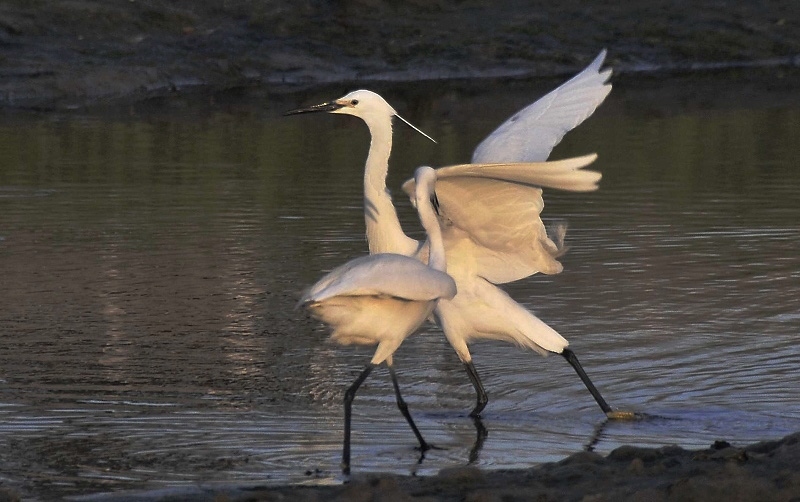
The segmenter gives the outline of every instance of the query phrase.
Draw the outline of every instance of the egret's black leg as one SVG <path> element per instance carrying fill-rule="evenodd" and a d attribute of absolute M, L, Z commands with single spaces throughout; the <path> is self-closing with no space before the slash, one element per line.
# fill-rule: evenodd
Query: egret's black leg
<path fill-rule="evenodd" d="M 565 347 L 561 354 L 569 363 L 574 369 L 601 408 L 603 412 L 607 414 L 613 411 L 612 409 L 607 403 L 591 381 L 579 362 L 573 351 Z"/>
<path fill-rule="evenodd" d="M 353 400 L 358 389 L 376 366 L 370 363 L 362 372 L 355 381 L 348 389 L 345 393 L 344 400 L 344 407 L 345 415 L 343 452 L 342 461 L 342 471 L 344 475 L 350 475 L 350 444 L 351 422 L 351 409 Z"/>
<path fill-rule="evenodd" d="M 464 365 L 470 380 L 476 392 L 477 400 L 476 405 L 470 414 L 471 418 L 479 417 L 481 412 L 485 407 L 488 402 L 488 397 L 472 361 L 464 362 Z"/>
<path fill-rule="evenodd" d="M 397 378 L 393 365 L 387 363 L 394 388 L 398 407 L 420 443 L 420 449 L 423 453 L 431 448 L 423 438 L 420 432 L 409 413 L 407 405 L 401 395 Z"/>
<path fill-rule="evenodd" d="M 473 416 L 473 420 L 476 430 L 476 439 L 474 444 L 469 453 L 468 463 L 473 464 L 478 460 L 480 451 L 488 435 L 488 431 L 483 424 L 479 416 Z"/>

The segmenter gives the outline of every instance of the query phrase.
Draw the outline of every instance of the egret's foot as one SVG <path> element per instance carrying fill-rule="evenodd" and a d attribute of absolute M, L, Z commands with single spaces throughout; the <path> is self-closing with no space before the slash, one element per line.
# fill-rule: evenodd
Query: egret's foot
<path fill-rule="evenodd" d="M 416 446 L 415 449 L 416 450 L 422 453 L 424 453 L 430 450 L 444 450 L 447 448 L 439 447 L 438 446 L 428 443 L 423 444 L 425 445 Z"/>
<path fill-rule="evenodd" d="M 476 405 L 469 414 L 470 417 L 474 419 L 479 419 L 483 411 L 488 403 L 488 399 L 484 400 L 479 400 Z"/>
<path fill-rule="evenodd" d="M 468 417 L 475 419 L 480 419 L 481 414 L 485 408 L 488 403 L 488 398 L 483 400 L 479 400 L 474 408 L 470 412 Z"/>
<path fill-rule="evenodd" d="M 606 413 L 607 418 L 610 420 L 628 421 L 643 420 L 648 416 L 645 414 L 636 412 L 621 410 L 613 410 Z"/>
<path fill-rule="evenodd" d="M 417 461 L 417 465 L 421 465 L 426 457 L 426 452 L 432 450 L 438 450 L 443 449 L 431 444 L 425 442 L 424 446 L 415 447 L 415 450 L 419 451 L 419 458 Z M 416 470 L 411 474 L 416 476 Z"/>

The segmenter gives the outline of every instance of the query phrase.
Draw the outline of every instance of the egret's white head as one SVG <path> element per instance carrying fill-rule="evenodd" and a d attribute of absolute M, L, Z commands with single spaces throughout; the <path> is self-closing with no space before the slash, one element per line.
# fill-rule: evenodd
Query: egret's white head
<path fill-rule="evenodd" d="M 388 117 L 397 116 L 397 112 L 377 93 L 367 90 L 356 90 L 332 102 L 339 108 L 332 109 L 330 113 L 337 113 L 353 115 L 361 118 L 365 118 L 370 116 L 383 117 Z"/>
<path fill-rule="evenodd" d="M 336 100 L 304 108 L 288 111 L 283 115 L 288 115 L 304 113 L 323 112 L 352 115 L 360 118 L 370 125 L 377 122 L 388 120 L 390 121 L 392 117 L 396 117 L 421 134 L 435 143 L 432 138 L 402 117 L 377 93 L 367 90 L 355 90 Z"/>

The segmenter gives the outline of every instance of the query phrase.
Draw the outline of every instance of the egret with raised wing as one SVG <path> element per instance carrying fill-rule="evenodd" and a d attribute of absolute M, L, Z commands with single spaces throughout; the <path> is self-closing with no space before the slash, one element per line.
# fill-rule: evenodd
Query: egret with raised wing
<path fill-rule="evenodd" d="M 581 192 L 596 190 L 601 173 L 582 169 L 596 160 L 595 154 L 552 162 L 545 162 L 552 149 L 566 133 L 589 117 L 610 91 L 609 70 L 599 71 L 605 56 L 604 50 L 589 66 L 567 82 L 511 117 L 484 140 L 475 150 L 471 163 L 438 169 L 437 194 L 440 202 L 439 213 L 448 265 L 447 272 L 457 281 L 458 293 L 453 299 L 439 301 L 434 316 L 462 362 L 478 396 L 470 416 L 477 417 L 487 404 L 488 398 L 474 365 L 467 344 L 478 339 L 493 339 L 511 342 L 542 354 L 559 353 L 570 363 L 605 414 L 611 418 L 629 418 L 631 413 L 614 411 L 603 398 L 584 371 L 566 339 L 512 299 L 496 285 L 524 278 L 536 273 L 556 274 L 563 269 L 557 258 L 563 253 L 563 239 L 549 236 L 540 218 L 543 204 L 541 187 Z M 286 114 L 325 112 L 353 115 L 365 121 L 371 133 L 371 142 L 364 173 L 365 217 L 370 253 L 391 252 L 426 260 L 430 246 L 405 235 L 385 184 L 392 145 L 392 118 L 397 117 L 407 123 L 382 97 L 372 91 L 358 90 L 331 102 L 291 111 Z M 408 191 L 413 191 L 413 180 L 403 186 Z"/>
<path fill-rule="evenodd" d="M 341 344 L 377 345 L 373 358 L 344 395 L 345 419 L 342 468 L 345 475 L 350 473 L 350 439 L 352 402 L 359 387 L 378 364 L 386 362 L 393 384 L 398 406 L 417 438 L 423 452 L 429 448 L 414 422 L 402 397 L 393 364 L 393 354 L 405 339 L 417 330 L 431 314 L 440 299 L 452 299 L 456 293 L 456 283 L 446 272 L 445 252 L 436 212 L 437 202 L 434 190 L 436 175 L 431 167 L 421 167 L 416 170 L 414 200 L 421 222 L 427 233 L 430 252 L 427 266 L 420 261 L 403 255 L 388 253 L 373 254 L 355 259 L 333 270 L 305 292 L 298 304 L 303 306 L 314 316 L 332 329 L 331 339 Z"/>

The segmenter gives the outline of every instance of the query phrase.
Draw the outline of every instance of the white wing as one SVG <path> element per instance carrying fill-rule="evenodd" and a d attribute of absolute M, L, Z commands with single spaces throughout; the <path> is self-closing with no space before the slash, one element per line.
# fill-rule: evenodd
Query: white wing
<path fill-rule="evenodd" d="M 565 134 L 589 117 L 603 101 L 611 90 L 611 85 L 606 83 L 612 70 L 599 71 L 607 52 L 603 50 L 587 68 L 562 85 L 532 104 L 516 113 L 481 142 L 475 150 L 471 162 L 476 163 L 503 162 L 536 162 L 546 160 L 552 150 L 561 140 Z"/>
<path fill-rule="evenodd" d="M 437 170 L 436 194 L 439 204 L 438 210 L 446 248 L 448 272 L 458 277 L 465 268 L 495 284 L 515 281 L 538 272 L 550 274 L 561 272 L 562 268 L 556 258 L 562 250 L 549 238 L 539 215 L 544 207 L 541 186 L 572 190 L 588 191 L 596 189 L 601 173 L 580 169 L 594 162 L 596 154 L 585 156 L 553 162 L 506 164 L 469 164 L 445 167 Z M 414 193 L 414 180 L 410 179 L 403 184 L 403 190 L 410 195 Z"/>
<path fill-rule="evenodd" d="M 442 298 L 452 298 L 456 293 L 456 287 L 452 278 L 445 273 L 432 269 L 415 259 L 397 254 L 383 253 L 356 258 L 334 269 L 304 293 L 297 305 L 322 301 L 337 296 L 388 296 L 415 301 L 426 301 Z"/>
<path fill-rule="evenodd" d="M 569 191 L 584 192 L 597 190 L 601 172 L 581 169 L 594 162 L 598 158 L 595 153 L 582 156 L 554 161 L 514 163 L 465 164 L 442 167 L 436 170 L 437 179 L 463 177 L 477 177 Z M 438 193 L 438 184 L 436 189 Z"/>

